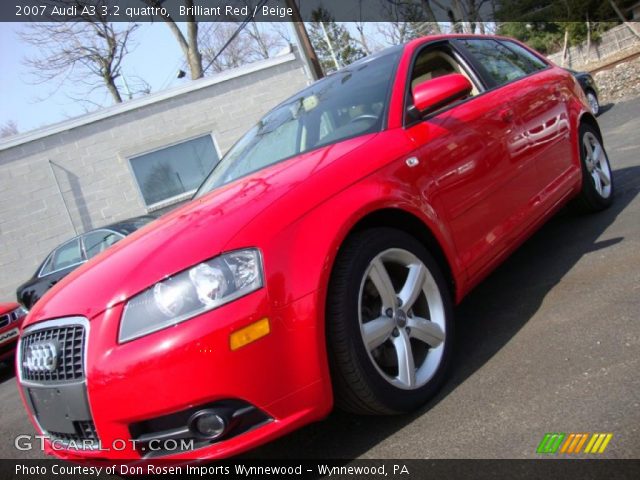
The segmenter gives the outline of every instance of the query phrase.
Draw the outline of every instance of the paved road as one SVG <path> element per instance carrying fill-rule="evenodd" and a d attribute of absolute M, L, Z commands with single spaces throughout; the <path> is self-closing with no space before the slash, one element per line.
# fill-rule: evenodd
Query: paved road
<path fill-rule="evenodd" d="M 611 210 L 592 216 L 559 215 L 534 236 L 457 308 L 457 353 L 451 378 L 440 395 L 416 414 L 389 418 L 358 417 L 336 412 L 326 420 L 307 427 L 252 453 L 250 457 L 289 458 L 337 457 L 344 458 L 535 458 L 535 449 L 545 432 L 612 432 L 614 436 L 604 456 L 610 458 L 640 458 L 640 244 L 640 99 L 615 104 L 599 117 L 615 174 L 617 199 Z M 14 377 L 6 370 L 0 370 L 0 458 L 40 457 L 40 452 L 18 452 L 12 447 L 15 435 L 33 431 L 19 402 Z"/>

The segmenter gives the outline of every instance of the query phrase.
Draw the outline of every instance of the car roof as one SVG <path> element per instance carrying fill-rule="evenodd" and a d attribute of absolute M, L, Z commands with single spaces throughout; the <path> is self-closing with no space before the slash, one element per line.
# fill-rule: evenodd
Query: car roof
<path fill-rule="evenodd" d="M 141 227 L 142 225 L 150 222 L 156 219 L 158 217 L 151 215 L 144 215 L 130 218 L 120 221 L 116 222 L 85 232 L 79 236 L 85 235 L 92 232 L 106 229 L 111 230 L 122 233 L 129 234 Z"/>
<path fill-rule="evenodd" d="M 312 83 L 304 89 L 297 92 L 294 96 L 298 95 L 305 91 L 317 86 L 317 84 L 323 82 L 332 77 L 337 73 L 343 72 L 358 66 L 363 63 L 371 61 L 397 51 L 404 50 L 405 48 L 441 40 L 468 39 L 474 38 L 483 39 L 506 40 L 519 42 L 513 38 L 497 35 L 466 34 L 462 33 L 460 34 L 441 34 L 425 35 L 409 41 L 395 45 L 390 46 L 359 59 L 350 64 L 328 74 Z M 277 105 L 271 110 L 274 110 L 290 101 L 292 96 Z"/>
<path fill-rule="evenodd" d="M 62 246 L 85 235 L 102 230 L 111 230 L 126 236 L 132 233 L 136 230 L 140 228 L 145 224 L 157 219 L 156 216 L 149 214 L 130 218 L 92 229 L 65 240 L 53 248 L 51 250 L 40 264 L 36 270 L 34 277 L 37 277 L 39 273 L 53 252 Z"/>

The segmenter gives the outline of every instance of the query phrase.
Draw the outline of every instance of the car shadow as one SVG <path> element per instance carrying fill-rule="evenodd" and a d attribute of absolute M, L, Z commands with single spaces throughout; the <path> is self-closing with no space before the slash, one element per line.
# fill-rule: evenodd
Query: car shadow
<path fill-rule="evenodd" d="M 612 102 L 609 102 L 609 103 L 602 105 L 600 105 L 598 113 L 598 117 L 599 116 L 608 111 L 616 104 Z"/>
<path fill-rule="evenodd" d="M 605 249 L 625 240 L 621 237 L 598 240 L 604 231 L 613 223 L 640 191 L 640 167 L 635 166 L 614 171 L 617 189 L 615 202 L 608 210 L 592 215 L 574 214 L 565 209 L 548 222 L 472 292 L 463 301 L 456 309 L 456 349 L 449 379 L 436 397 L 418 411 L 408 415 L 385 417 L 358 416 L 336 410 L 325 420 L 302 428 L 282 438 L 244 455 L 244 459 L 347 459 L 359 457 L 415 419 L 423 415 L 445 398 L 504 347 L 536 313 L 545 297 L 585 254 Z"/>

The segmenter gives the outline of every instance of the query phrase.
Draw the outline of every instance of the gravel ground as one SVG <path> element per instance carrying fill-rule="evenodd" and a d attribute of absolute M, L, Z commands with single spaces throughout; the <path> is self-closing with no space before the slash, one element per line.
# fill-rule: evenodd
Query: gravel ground
<path fill-rule="evenodd" d="M 600 94 L 599 99 L 602 105 L 607 103 L 625 98 L 640 97 L 640 57 L 636 59 L 617 65 L 611 69 L 602 71 L 596 73 L 594 78 Z"/>

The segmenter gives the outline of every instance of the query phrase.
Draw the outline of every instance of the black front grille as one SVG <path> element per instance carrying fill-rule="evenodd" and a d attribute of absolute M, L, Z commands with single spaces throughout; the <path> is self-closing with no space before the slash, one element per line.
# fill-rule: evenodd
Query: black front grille
<path fill-rule="evenodd" d="M 23 380 L 44 383 L 56 383 L 80 380 L 84 379 L 84 365 L 83 356 L 85 341 L 85 330 L 83 326 L 77 325 L 64 326 L 47 328 L 35 331 L 24 336 L 21 341 L 21 364 Z M 27 358 L 30 353 L 30 346 L 45 342 L 52 342 L 56 344 L 57 354 L 56 368 L 52 371 L 46 370 L 32 370 L 26 367 Z"/>
<path fill-rule="evenodd" d="M 11 313 L 7 314 L 0 316 L 0 328 L 4 327 L 10 323 L 11 319 Z"/>
<path fill-rule="evenodd" d="M 98 443 L 98 436 L 93 421 L 74 421 L 73 424 L 75 431 L 73 434 L 67 433 L 48 431 L 48 434 L 52 440 L 58 440 L 66 444 L 71 442 L 75 443 L 77 447 L 81 447 L 89 443 Z"/>

